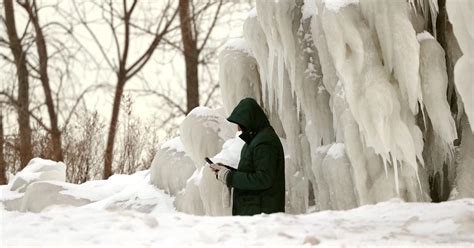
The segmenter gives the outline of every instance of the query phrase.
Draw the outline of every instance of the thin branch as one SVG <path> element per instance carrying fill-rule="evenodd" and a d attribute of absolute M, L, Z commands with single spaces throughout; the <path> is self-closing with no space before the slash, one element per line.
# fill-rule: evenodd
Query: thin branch
<path fill-rule="evenodd" d="M 159 43 L 160 43 L 162 38 L 165 34 L 169 32 L 170 27 L 178 13 L 178 9 L 177 7 L 171 18 L 167 23 L 161 33 L 157 34 L 156 35 L 154 39 L 148 48 L 139 59 L 136 60 L 128 70 L 127 68 L 127 77 L 128 79 L 132 77 L 141 70 L 151 57 Z"/>
<path fill-rule="evenodd" d="M 86 94 L 94 90 L 100 89 L 101 88 L 106 87 L 108 86 L 104 84 L 101 84 L 97 85 L 92 85 L 88 87 L 80 94 L 78 98 L 76 98 L 76 101 L 68 115 L 68 116 L 65 121 L 62 130 L 62 132 L 64 132 L 68 125 L 76 109 Z"/>
<path fill-rule="evenodd" d="M 73 3 L 74 8 L 79 17 L 80 21 L 89 33 L 95 42 L 101 53 L 104 59 L 110 67 L 112 70 L 116 71 L 116 68 L 110 60 L 104 48 L 95 34 L 84 19 L 79 10 L 77 6 L 76 1 L 72 1 Z"/>
<path fill-rule="evenodd" d="M 202 51 L 206 44 L 212 32 L 216 25 L 218 17 L 219 17 L 220 11 L 223 4 L 223 0 L 219 0 L 216 12 L 215 13 L 213 20 L 210 27 L 209 28 L 205 38 L 204 38 L 203 42 L 199 48 L 198 49 L 198 54 Z"/>
<path fill-rule="evenodd" d="M 154 95 L 165 100 L 168 104 L 177 109 L 178 109 L 181 114 L 186 115 L 187 112 L 177 103 L 174 101 L 168 96 L 167 95 L 154 90 L 148 89 L 130 89 L 126 91 L 138 93 L 144 93 L 148 95 Z"/>
<path fill-rule="evenodd" d="M 212 98 L 212 97 L 215 92 L 219 87 L 219 84 L 215 84 L 211 90 L 211 91 L 208 95 L 206 100 L 204 104 L 204 106 L 207 106 Z"/>

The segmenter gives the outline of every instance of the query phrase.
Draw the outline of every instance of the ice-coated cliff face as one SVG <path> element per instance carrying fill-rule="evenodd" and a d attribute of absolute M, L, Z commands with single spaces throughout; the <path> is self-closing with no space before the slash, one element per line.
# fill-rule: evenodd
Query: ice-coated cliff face
<path fill-rule="evenodd" d="M 252 89 L 269 116 L 280 121 L 287 144 L 287 172 L 291 172 L 287 184 L 290 213 L 306 212 L 312 198 L 316 209 L 345 209 L 398 197 L 408 201 L 430 201 L 432 197 L 446 200 L 446 193 L 435 189 L 440 182 L 446 182 L 440 187 L 449 192 L 455 187 L 452 197 L 474 197 L 466 184 L 473 181 L 472 147 L 470 122 L 474 120 L 473 68 L 474 34 L 469 26 L 474 20 L 474 4 L 470 1 L 447 1 L 446 6 L 449 19 L 453 23 L 454 35 L 435 25 L 440 6 L 433 0 L 268 0 L 256 2 L 256 8 L 250 12 L 243 26 L 244 52 L 234 54 L 233 60 L 239 61 L 238 68 L 231 76 L 227 73 L 228 59 L 221 59 L 220 81 L 225 102 L 236 97 L 234 88 Z M 439 32 L 445 32 L 449 39 L 457 39 L 463 55 L 456 63 L 454 71 L 446 66 L 446 56 L 451 59 L 436 37 Z M 458 104 L 448 101 L 447 91 L 454 86 L 447 78 L 453 72 L 458 95 Z M 224 58 L 236 50 L 225 49 L 220 56 Z M 460 143 L 460 153 L 455 150 Z M 247 70 L 256 66 L 257 70 Z"/>

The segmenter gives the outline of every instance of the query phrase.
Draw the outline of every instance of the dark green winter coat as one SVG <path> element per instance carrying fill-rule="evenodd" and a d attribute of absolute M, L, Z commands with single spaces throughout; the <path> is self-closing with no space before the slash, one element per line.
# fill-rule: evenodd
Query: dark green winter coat
<path fill-rule="evenodd" d="M 247 98 L 240 101 L 228 119 L 228 121 L 238 124 L 244 131 L 239 137 L 246 142 L 241 152 L 241 158 L 237 170 L 229 172 L 227 179 L 227 185 L 234 188 L 233 197 L 233 204 L 232 215 L 253 215 L 263 213 L 285 212 L 285 179 L 284 156 L 283 148 L 279 138 L 270 124 L 262 109 L 254 99 Z"/>

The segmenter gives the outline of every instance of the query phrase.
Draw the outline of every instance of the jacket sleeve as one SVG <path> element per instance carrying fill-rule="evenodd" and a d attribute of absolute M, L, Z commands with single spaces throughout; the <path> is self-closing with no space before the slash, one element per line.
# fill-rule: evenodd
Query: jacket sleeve
<path fill-rule="evenodd" d="M 247 190 L 262 190 L 270 188 L 273 184 L 275 179 L 276 169 L 278 159 L 276 149 L 270 145 L 266 144 L 260 144 L 256 146 L 253 155 L 253 162 L 255 166 L 255 171 L 253 172 L 231 171 L 227 177 L 227 185 L 238 189 Z"/>

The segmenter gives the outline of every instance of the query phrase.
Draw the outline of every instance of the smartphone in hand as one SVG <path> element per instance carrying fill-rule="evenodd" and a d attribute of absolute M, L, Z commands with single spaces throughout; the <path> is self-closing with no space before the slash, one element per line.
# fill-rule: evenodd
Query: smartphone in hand
<path fill-rule="evenodd" d="M 208 158 L 210 157 L 205 157 L 205 161 L 209 164 L 213 164 L 215 162 L 213 162 Z"/>
<path fill-rule="evenodd" d="M 227 165 L 221 164 L 218 165 L 223 166 L 228 169 L 232 171 L 236 170 L 236 169 Z M 214 164 L 214 162 L 207 157 L 205 157 L 205 161 L 209 164 Z"/>

